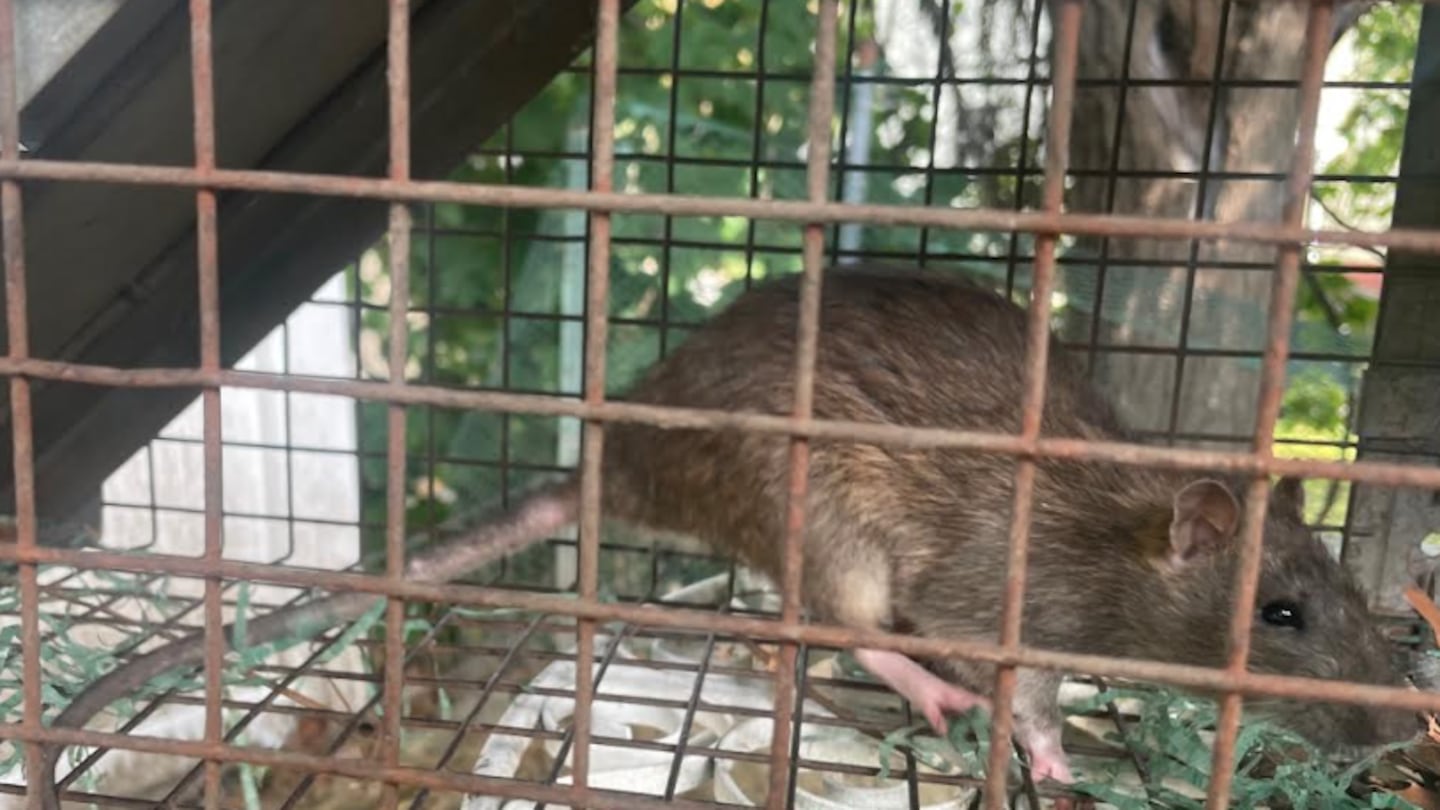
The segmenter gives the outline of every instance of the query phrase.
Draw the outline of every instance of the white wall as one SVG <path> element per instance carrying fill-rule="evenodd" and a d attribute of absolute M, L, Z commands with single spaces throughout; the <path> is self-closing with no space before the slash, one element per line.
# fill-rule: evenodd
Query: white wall
<path fill-rule="evenodd" d="M 222 396 L 223 488 L 225 558 L 257 562 L 288 561 L 295 565 L 337 569 L 358 561 L 360 512 L 355 405 L 349 398 L 254 390 L 226 389 Z M 201 402 L 198 396 L 157 438 L 118 469 L 103 485 L 102 544 L 113 548 L 138 548 L 152 542 L 156 553 L 198 555 L 203 549 L 203 462 Z M 239 370 L 353 378 L 356 364 L 350 312 L 344 304 L 307 303 L 235 365 Z M 335 276 L 315 297 L 327 301 L 344 301 L 344 276 Z M 271 599 L 287 591 L 269 586 L 254 592 Z M 286 403 L 290 410 L 287 436 Z"/>
<path fill-rule="evenodd" d="M 292 565 L 336 569 L 358 562 L 360 550 L 360 495 L 355 404 L 351 399 L 303 394 L 227 389 L 222 393 L 223 489 L 226 515 L 224 526 L 225 557 L 236 560 L 274 562 L 286 557 Z M 203 463 L 201 403 L 198 397 L 151 442 L 112 474 L 104 484 L 100 546 L 118 549 L 149 548 L 153 553 L 199 555 L 203 548 Z M 326 284 L 315 298 L 338 303 L 306 303 L 236 365 L 242 370 L 353 377 L 356 363 L 350 311 L 344 304 L 344 278 L 341 274 Z M 193 763 L 129 752 L 110 752 L 97 765 L 101 790 L 123 795 L 145 795 L 169 785 Z M 135 733 L 196 740 L 203 736 L 204 707 L 167 704 L 140 725 Z M 355 682 L 301 678 L 291 687 L 327 708 L 352 713 L 368 700 L 370 689 Z M 256 719 L 244 739 L 248 744 L 279 746 L 293 728 L 293 718 L 271 714 Z M 66 632 L 69 640 L 95 646 L 115 644 L 124 637 L 108 625 L 76 623 Z M 128 599 L 110 605 L 121 616 L 160 618 L 151 601 Z M 296 593 L 293 589 L 252 585 L 252 603 L 273 604 Z M 366 670 L 357 650 L 353 648 L 325 665 L 325 669 L 360 673 Z M 170 578 L 163 587 L 170 595 L 197 596 L 203 593 L 202 581 Z M 299 666 L 313 651 L 310 645 L 297 645 L 267 662 L 283 666 Z M 67 583 L 67 589 L 108 588 L 108 582 L 86 571 Z M 231 698 L 257 702 L 269 691 L 251 687 L 230 690 Z M 76 613 L 84 608 L 47 601 L 42 612 Z M 0 776 L 0 783 L 25 784 L 19 770 Z M 24 806 L 21 798 L 0 796 L 0 808 Z M 113 717 L 91 723 L 92 728 L 114 729 Z M 64 572 L 47 570 L 43 580 L 52 581 Z M 69 771 L 68 760 L 61 760 L 60 774 Z M 294 705 L 283 696 L 276 703 Z"/>

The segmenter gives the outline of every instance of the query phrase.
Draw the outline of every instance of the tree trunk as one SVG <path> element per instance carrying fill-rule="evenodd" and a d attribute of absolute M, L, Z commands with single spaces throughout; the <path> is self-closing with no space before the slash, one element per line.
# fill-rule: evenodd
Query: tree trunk
<path fill-rule="evenodd" d="M 1232 2 L 1215 0 L 1086 0 L 1081 33 L 1079 73 L 1082 79 L 1189 80 L 1193 86 L 1081 87 L 1077 90 L 1071 151 L 1071 168 L 1095 175 L 1077 177 L 1066 199 L 1070 211 L 1258 222 L 1280 220 L 1285 201 L 1285 180 L 1293 155 L 1300 93 L 1293 87 L 1225 87 L 1214 99 L 1211 84 L 1218 63 L 1222 80 L 1300 80 L 1307 1 Z M 1099 293 L 1099 318 L 1066 330 L 1068 338 L 1133 349 L 1094 354 L 1095 377 L 1137 429 L 1185 434 L 1247 436 L 1253 432 L 1261 364 L 1255 359 L 1182 354 L 1196 349 L 1262 350 L 1272 281 L 1269 269 L 1214 269 L 1213 262 L 1273 263 L 1277 255 L 1274 247 L 1222 241 L 1206 244 L 1148 239 L 1082 239 L 1068 255 L 1098 259 L 1095 265 L 1068 266 L 1060 281 L 1073 307 L 1093 319 Z M 1214 180 L 1203 175 L 1215 171 L 1279 173 L 1274 180 Z M 1190 177 L 1112 177 L 1112 171 L 1189 172 Z M 1129 71 L 1123 71 L 1132 9 L 1135 15 L 1129 46 Z M 1344 26 L 1354 19 L 1354 2 L 1338 16 Z M 1116 151 L 1115 121 L 1123 120 Z M 1194 440 L 1177 443 L 1205 446 L 1211 443 Z"/>

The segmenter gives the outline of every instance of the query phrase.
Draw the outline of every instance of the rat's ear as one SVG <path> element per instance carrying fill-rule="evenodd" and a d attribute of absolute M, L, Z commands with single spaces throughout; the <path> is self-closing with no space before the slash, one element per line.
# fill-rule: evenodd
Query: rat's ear
<path fill-rule="evenodd" d="M 1174 499 L 1172 521 L 1170 526 L 1167 562 L 1174 568 L 1178 569 L 1228 545 L 1234 537 L 1239 524 L 1240 507 L 1233 493 L 1220 482 L 1210 479 L 1201 479 L 1188 484 L 1177 493 Z"/>
<path fill-rule="evenodd" d="M 1286 476 L 1280 478 L 1273 488 L 1270 501 L 1270 509 L 1276 513 L 1287 516 L 1298 522 L 1304 523 L 1304 495 L 1303 484 L 1300 479 Z"/>

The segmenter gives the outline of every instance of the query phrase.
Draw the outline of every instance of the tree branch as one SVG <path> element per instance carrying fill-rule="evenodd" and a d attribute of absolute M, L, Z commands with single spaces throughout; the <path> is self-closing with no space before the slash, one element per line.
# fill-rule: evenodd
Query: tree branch
<path fill-rule="evenodd" d="M 1361 229 L 1349 222 L 1344 218 L 1318 194 L 1312 189 L 1310 196 L 1333 221 L 1343 229 L 1358 233 Z M 1381 259 L 1386 259 L 1386 254 L 1378 248 L 1371 246 L 1359 246 L 1364 250 Z"/>
<path fill-rule="evenodd" d="M 1341 4 L 1335 11 L 1332 18 L 1332 27 L 1331 44 L 1332 48 L 1365 13 L 1376 4 L 1376 0 L 1354 0 L 1356 1 Z"/>

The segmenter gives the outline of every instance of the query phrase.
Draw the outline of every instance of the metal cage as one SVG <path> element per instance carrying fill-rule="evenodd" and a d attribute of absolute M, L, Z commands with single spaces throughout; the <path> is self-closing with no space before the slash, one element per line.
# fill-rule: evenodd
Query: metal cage
<path fill-rule="evenodd" d="M 677 194 L 673 97 L 667 155 L 649 158 L 666 176 L 664 193 L 617 190 L 614 111 L 622 77 L 725 77 L 681 64 L 677 22 L 671 64 L 623 71 L 617 64 L 622 2 L 601 0 L 591 63 L 573 68 L 591 77 L 592 140 L 577 152 L 549 157 L 586 162 L 588 189 L 575 190 L 414 179 L 411 172 L 410 3 L 388 0 L 389 171 L 383 179 L 231 169 L 216 165 L 211 0 L 189 0 L 195 164 L 181 167 L 21 158 L 14 0 L 0 0 L 0 170 L 8 342 L 0 370 L 9 380 L 16 488 L 15 543 L 0 545 L 0 558 L 18 566 L 23 721 L 0 726 L 0 737 L 22 742 L 27 773 L 41 771 L 41 743 L 126 750 L 202 761 L 164 799 L 174 804 L 222 804 L 222 765 L 249 763 L 300 774 L 284 806 L 293 806 L 317 777 L 373 784 L 379 804 L 420 806 L 439 793 L 507 797 L 541 804 L 609 808 L 716 805 L 675 796 L 680 761 L 697 753 L 768 765 L 766 807 L 789 807 L 802 762 L 797 743 L 801 721 L 876 730 L 852 718 L 800 716 L 802 697 L 836 705 L 827 688 L 863 688 L 805 671 L 810 649 L 866 646 L 918 655 L 957 655 L 1000 665 L 985 779 L 916 774 L 914 757 L 907 761 L 912 798 L 923 783 L 983 786 L 985 808 L 1006 806 L 1017 666 L 1080 672 L 1104 689 L 1106 678 L 1147 680 L 1223 694 L 1206 807 L 1227 807 L 1238 731 L 1242 696 L 1290 697 L 1437 711 L 1440 697 L 1426 692 L 1250 673 L 1247 668 L 1268 477 L 1273 474 L 1440 491 L 1440 470 L 1391 460 L 1346 462 L 1278 457 L 1272 445 L 1291 348 L 1294 299 L 1313 247 L 1361 246 L 1424 257 L 1440 252 L 1440 235 L 1417 226 L 1374 232 L 1306 227 L 1305 208 L 1316 174 L 1314 137 L 1336 0 L 1309 0 L 1295 157 L 1284 181 L 1288 203 L 1276 223 L 1149 216 L 1063 212 L 1075 98 L 1088 85 L 1076 68 L 1084 0 L 1050 3 L 1055 47 L 1050 77 L 1040 76 L 1037 35 L 1025 78 L 1027 122 L 1031 93 L 1051 89 L 1043 165 L 1032 165 L 1025 146 L 1015 166 L 991 172 L 1016 187 L 1013 208 L 946 207 L 927 188 L 923 206 L 834 202 L 837 175 L 866 170 L 832 154 L 848 118 L 836 115 L 837 85 L 862 81 L 866 56 L 854 37 L 854 6 L 818 0 L 812 74 L 765 72 L 763 39 L 755 79 L 809 87 L 805 163 L 765 168 L 804 174 L 803 200 Z M 1163 239 L 1193 245 L 1219 240 L 1275 247 L 1278 263 L 1237 263 L 1237 269 L 1268 271 L 1270 295 L 1255 423 L 1244 452 L 1081 441 L 1040 436 L 1047 334 L 1062 237 Z M 1046 651 L 1020 644 L 1030 512 L 1038 457 L 1239 473 L 1252 479 L 1228 666 L 1221 670 Z M 930 232 L 953 229 L 1008 234 L 1011 251 L 997 258 L 1009 287 L 1028 269 L 1029 347 L 1022 432 L 1012 435 L 817 420 L 811 414 L 822 268 L 848 255 L 841 225 L 918 229 L 921 259 Z M 1016 486 L 1002 634 L 996 643 L 934 641 L 802 622 L 799 583 L 809 442 L 822 438 L 897 447 L 950 447 L 1014 457 Z M 790 443 L 790 506 L 779 614 L 655 605 L 602 598 L 599 466 L 607 424 L 628 421 L 675 427 L 723 427 L 786 436 Z M 750 223 L 740 245 L 688 247 L 760 252 L 755 223 L 782 223 L 804 231 L 797 245 L 777 250 L 798 260 L 804 277 L 793 412 L 787 417 L 646 407 L 606 399 L 610 330 L 633 325 L 610 317 L 609 270 L 617 245 L 642 244 L 664 251 L 687 248 L 670 223 L 683 217 L 737 217 Z M 193 368 L 120 368 L 43 359 L 29 350 L 24 190 L 42 183 L 100 183 L 193 191 L 199 253 L 200 366 Z M 406 374 L 416 241 L 444 233 L 433 212 L 441 204 L 583 211 L 587 257 L 582 314 L 553 318 L 584 329 L 579 396 L 447 386 Z M 580 420 L 583 494 L 574 597 L 533 587 L 429 584 L 406 578 L 407 408 L 420 407 Z M 388 204 L 388 303 L 343 302 L 355 312 L 383 313 L 388 323 L 387 370 L 382 379 L 342 379 L 226 369 L 221 360 L 217 195 L 229 190 L 363 199 Z M 50 547 L 37 541 L 30 385 L 37 380 L 111 388 L 187 388 L 203 392 L 204 552 L 200 557 Z M 368 574 L 234 561 L 223 556 L 221 388 L 340 396 L 385 409 L 388 444 L 371 454 L 385 461 L 384 573 Z M 134 573 L 142 587 L 168 576 L 203 580 L 203 593 L 143 630 L 159 640 L 199 626 L 206 640 L 203 738 L 195 741 L 46 726 L 42 664 L 42 603 L 70 602 L 65 578 L 41 583 L 42 567 L 104 569 Z M 319 650 L 298 667 L 260 666 L 279 682 L 262 701 L 223 698 L 224 609 L 238 609 L 240 582 L 383 596 L 385 642 L 359 642 L 384 658 L 380 674 L 327 673 Z M 719 710 L 774 721 L 767 755 L 611 738 L 593 726 L 592 707 L 603 701 L 680 711 L 688 731 L 698 712 Z M 575 699 L 572 725 L 564 733 L 517 729 L 478 716 L 489 696 L 532 690 L 517 673 L 523 660 L 572 663 L 578 675 L 571 687 L 538 690 Z M 697 676 L 694 692 L 682 700 L 607 693 L 605 675 L 617 658 L 596 640 L 681 640 L 704 648 L 698 664 L 625 661 L 624 666 Z M 480 729 L 547 740 L 558 746 L 558 763 L 538 780 L 510 780 L 466 774 L 456 758 Z M 599 744 L 665 753 L 674 763 L 663 799 L 595 787 L 586 780 L 591 748 Z M 337 726 L 309 751 L 238 745 L 221 711 L 241 710 L 240 728 L 264 711 L 313 716 Z M 382 692 L 352 714 L 273 705 L 296 678 L 314 675 L 367 680 Z M 713 706 L 698 687 L 706 675 L 771 679 L 775 696 L 771 707 Z M 406 714 L 406 689 L 418 687 L 465 690 L 477 696 L 476 710 L 460 720 Z M 493 663 L 486 676 L 467 680 L 424 674 L 424 659 L 444 655 L 478 655 Z M 407 640 L 405 605 L 414 601 L 448 606 L 429 632 Z M 660 237 L 614 237 L 613 220 L 631 213 L 664 217 Z M 155 800 L 86 793 L 74 781 L 82 766 L 61 782 L 68 798 L 111 806 L 153 804 Z M 404 761 L 401 729 L 439 739 L 429 764 Z M 716 647 L 728 643 L 770 663 L 770 673 L 712 660 Z M 539 633 L 575 633 L 574 653 L 526 648 Z M 492 639 L 479 644 L 438 639 L 441 628 L 482 627 Z M 508 133 L 477 153 L 506 161 L 523 154 Z M 1237 437 L 1181 436 L 1177 377 L 1165 438 L 1211 440 Z M 125 623 L 111 608 L 118 591 L 99 605 L 80 603 L 90 621 Z M 650 552 L 640 597 L 655 597 L 664 564 Z M 755 174 L 761 168 L 757 152 L 717 167 Z M 655 338 L 663 355 L 673 325 L 662 305 Z M 1191 179 L 1257 179 L 1204 166 Z M 475 608 L 512 608 L 535 616 L 476 616 Z M 1040 180 L 1038 207 L 1026 206 L 1025 179 Z M 1154 351 L 1181 359 L 1206 353 L 1181 347 Z M 837 77 L 842 40 L 857 52 Z M 1092 326 L 1083 350 L 1102 353 Z M 568 785 L 559 779 L 566 754 L 573 756 Z M 863 777 L 874 768 L 826 766 Z M 1116 177 L 1115 166 L 1077 173 Z M 940 70 L 924 87 L 955 80 Z M 509 298 L 494 318 L 511 320 Z M 766 107 L 757 91 L 756 128 Z M 336 753 L 359 744 L 364 757 Z M 341 637 L 335 627 L 320 648 Z"/>

